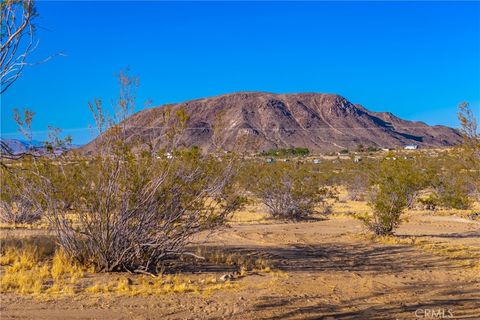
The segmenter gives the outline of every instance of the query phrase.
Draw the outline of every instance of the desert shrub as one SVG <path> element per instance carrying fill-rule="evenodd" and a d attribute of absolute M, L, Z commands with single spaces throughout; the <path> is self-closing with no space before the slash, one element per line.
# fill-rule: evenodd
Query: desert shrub
<path fill-rule="evenodd" d="M 354 172 L 343 180 L 345 186 L 348 193 L 348 199 L 355 201 L 364 201 L 368 191 L 368 178 L 365 172 Z"/>
<path fill-rule="evenodd" d="M 30 224 L 37 221 L 41 219 L 42 215 L 42 210 L 34 204 L 28 199 L 22 198 L 14 198 L 12 202 L 0 201 L 0 221 L 4 223 L 11 224 Z"/>
<path fill-rule="evenodd" d="M 421 209 L 427 210 L 431 210 L 432 211 L 436 209 L 438 205 L 438 201 L 435 196 L 436 195 L 429 195 L 428 197 L 420 199 L 418 199 L 419 204 Z"/>
<path fill-rule="evenodd" d="M 434 188 L 434 192 L 432 199 L 436 206 L 441 206 L 446 208 L 459 209 L 467 209 L 471 206 L 471 202 L 469 195 L 470 190 L 467 178 L 462 172 L 456 172 L 452 170 L 447 170 L 446 172 L 439 174 L 433 183 Z"/>
<path fill-rule="evenodd" d="M 296 164 L 284 163 L 276 163 L 274 164 L 264 164 L 258 166 L 256 175 L 251 175 L 250 191 L 266 205 L 272 217 L 276 218 L 292 220 L 299 220 L 307 217 L 314 213 L 317 206 L 324 203 L 327 196 L 329 196 L 329 190 L 321 185 L 320 180 L 317 175 L 308 170 L 308 167 Z"/>
<path fill-rule="evenodd" d="M 477 122 L 467 103 L 463 103 L 459 108 L 459 119 L 462 126 L 461 131 L 464 137 L 464 143 L 449 152 L 433 158 L 428 156 L 421 158 L 422 162 L 420 167 L 425 171 L 428 176 L 428 186 L 434 191 L 428 198 L 420 201 L 425 207 L 430 208 L 442 207 L 456 209 L 469 209 L 472 204 L 472 200 L 479 196 L 480 180 L 480 140 L 477 127 Z"/>
<path fill-rule="evenodd" d="M 369 184 L 369 174 L 375 171 L 378 166 L 378 159 L 373 159 L 365 158 L 364 161 L 358 162 L 356 163 L 352 161 L 342 161 L 335 165 L 330 164 L 321 170 L 325 172 L 330 172 L 331 177 L 327 180 L 336 185 L 345 187 L 348 199 L 354 201 L 361 201 L 365 200 L 368 192 Z"/>
<path fill-rule="evenodd" d="M 412 162 L 407 160 L 398 159 L 396 160 L 386 160 L 381 163 L 378 172 L 373 173 L 371 179 L 370 198 L 368 203 L 373 210 L 373 215 L 361 218 L 365 224 L 371 231 L 377 235 L 389 235 L 398 227 L 401 222 L 401 214 L 415 199 L 417 192 L 423 188 L 425 181 L 423 174 L 417 170 Z"/>
<path fill-rule="evenodd" d="M 263 156 L 279 156 L 283 157 L 288 156 L 304 156 L 308 155 L 311 151 L 307 148 L 299 147 L 295 148 L 288 148 L 272 149 L 265 151 L 264 151 L 260 154 Z"/>
<path fill-rule="evenodd" d="M 177 149 L 171 159 L 163 158 L 147 152 L 135 153 L 122 140 L 121 130 L 111 127 L 101 153 L 91 158 L 75 155 L 54 159 L 35 159 L 36 164 L 33 169 L 38 180 L 32 195 L 38 194 L 37 202 L 45 212 L 60 245 L 68 257 L 73 257 L 84 265 L 91 265 L 99 271 L 117 271 L 121 270 L 155 272 L 158 264 L 163 260 L 177 255 L 188 254 L 184 249 L 193 235 L 201 231 L 211 230 L 223 224 L 227 215 L 239 206 L 240 201 L 233 193 L 229 183 L 233 176 L 234 165 L 231 156 L 218 159 L 212 156 L 202 155 L 198 149 Z M 65 210 L 65 204 L 67 200 L 74 211 Z M 63 190 L 67 185 L 73 194 L 66 194 Z"/>
<path fill-rule="evenodd" d="M 232 212 L 238 204 L 236 197 L 231 195 L 228 184 L 232 173 L 232 163 L 226 159 L 222 162 L 207 156 L 203 156 L 198 153 L 177 153 L 173 160 L 158 159 L 150 155 L 137 155 L 124 148 L 121 153 L 108 157 L 100 156 L 89 161 L 89 165 L 76 177 L 77 189 L 74 201 L 75 213 L 62 210 L 55 202 L 62 201 L 61 194 L 55 194 L 56 186 L 54 182 L 47 183 L 46 194 L 50 197 L 46 203 L 45 209 L 61 246 L 67 255 L 75 258 L 84 264 L 91 264 L 101 271 L 138 270 L 153 272 L 160 261 L 178 254 L 185 254 L 184 249 L 193 235 L 201 231 L 210 230 L 222 224 L 228 213 Z"/>
<path fill-rule="evenodd" d="M 0 191 L 0 219 L 6 223 L 31 223 L 41 219 L 45 210 L 45 207 L 55 205 L 57 210 L 63 210 L 72 209 L 72 205 L 79 195 L 79 190 L 78 176 L 80 172 L 87 172 L 86 168 L 88 163 L 85 159 L 77 158 L 73 161 L 65 157 L 55 157 L 45 156 L 41 157 L 28 155 L 21 159 L 5 165 L 1 167 L 2 172 L 1 183 L 2 187 Z"/>
<path fill-rule="evenodd" d="M 198 148 L 187 149 L 177 147 L 176 140 L 187 119 L 184 111 L 165 115 L 172 128 L 163 139 L 170 141 L 169 150 L 173 157 L 160 157 L 154 151 L 135 152 L 127 139 L 125 120 L 133 108 L 137 81 L 122 73 L 119 78 L 121 87 L 114 117 L 104 114 L 101 101 L 97 99 L 90 107 L 94 115 L 101 137 L 96 143 L 95 156 L 87 157 L 76 153 L 54 158 L 32 158 L 28 171 L 28 180 L 20 173 L 16 176 L 35 204 L 42 208 L 61 248 L 68 258 L 73 258 L 84 265 L 93 267 L 98 271 L 119 271 L 123 270 L 155 273 L 158 265 L 165 259 L 188 253 L 185 248 L 195 234 L 202 231 L 209 231 L 223 224 L 227 215 L 241 204 L 230 183 L 235 172 L 234 157 L 230 155 L 219 158 L 201 154 Z"/>
<path fill-rule="evenodd" d="M 1 167 L 0 175 L 1 175 L 0 181 L 1 185 L 0 192 L 0 221 L 9 224 L 28 224 L 40 220 L 42 216 L 42 209 L 31 199 L 30 195 L 26 194 L 27 190 L 23 185 L 22 181 L 18 180 L 15 171 L 18 171 L 18 168 L 10 168 L 5 165 Z M 21 168 L 24 172 L 28 174 L 28 172 L 26 172 Z"/>
<path fill-rule="evenodd" d="M 478 128 L 478 123 L 473 112 L 467 103 L 462 103 L 459 107 L 458 117 L 461 124 L 461 131 L 464 138 L 464 142 L 458 150 L 459 156 L 458 162 L 462 165 L 467 178 L 467 181 L 472 190 L 471 194 L 480 202 L 480 136 Z"/>

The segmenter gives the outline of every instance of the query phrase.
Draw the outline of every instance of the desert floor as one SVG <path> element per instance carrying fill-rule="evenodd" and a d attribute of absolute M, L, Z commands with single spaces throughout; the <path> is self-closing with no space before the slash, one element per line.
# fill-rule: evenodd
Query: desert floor
<path fill-rule="evenodd" d="M 133 296 L 117 294 L 81 294 L 50 299 L 41 299 L 9 293 L 1 295 L 1 319 L 244 319 L 425 319 L 437 317 L 460 319 L 480 319 L 480 222 L 451 214 L 437 214 L 420 211 L 409 211 L 407 220 L 396 232 L 397 237 L 374 240 L 367 236 L 360 221 L 349 216 L 349 206 L 340 204 L 335 211 L 344 212 L 325 219 L 299 223 L 282 223 L 266 220 L 252 210 L 246 212 L 224 229 L 209 237 L 196 239 L 203 245 L 231 252 L 254 253 L 268 258 L 272 265 L 272 271 L 250 273 L 244 277 L 234 279 L 235 287 L 214 291 L 207 295 L 190 292 L 143 296 Z M 202 270 L 217 278 L 231 270 L 220 267 Z"/>

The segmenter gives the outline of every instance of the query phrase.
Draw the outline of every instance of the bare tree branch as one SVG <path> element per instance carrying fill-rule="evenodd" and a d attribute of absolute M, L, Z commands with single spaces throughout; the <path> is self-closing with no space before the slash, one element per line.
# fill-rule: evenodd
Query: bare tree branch
<path fill-rule="evenodd" d="M 2 0 L 0 4 L 1 31 L 0 42 L 0 71 L 1 93 L 3 93 L 19 78 L 24 68 L 27 64 L 27 58 L 36 47 L 38 43 L 34 41 L 35 31 L 34 19 L 37 15 L 34 0 Z"/>

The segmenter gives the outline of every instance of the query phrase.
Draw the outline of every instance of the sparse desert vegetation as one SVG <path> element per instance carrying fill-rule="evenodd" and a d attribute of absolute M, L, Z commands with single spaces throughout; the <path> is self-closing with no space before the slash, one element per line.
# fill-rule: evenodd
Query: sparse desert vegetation
<path fill-rule="evenodd" d="M 0 264 L 2 300 L 10 302 L 2 307 L 6 314 L 32 317 L 35 309 L 28 303 L 33 299 L 44 307 L 56 300 L 64 310 L 86 303 L 86 310 L 111 318 L 124 307 L 109 305 L 113 300 L 135 305 L 135 310 L 158 299 L 170 307 L 141 312 L 145 317 L 162 315 L 168 317 L 243 317 L 253 315 L 263 318 L 338 315 L 348 312 L 360 317 L 396 315 L 407 318 L 416 310 L 440 299 L 460 317 L 478 317 L 480 242 L 476 180 L 476 162 L 457 160 L 472 153 L 472 137 L 466 135 L 465 147 L 436 151 L 435 158 L 422 152 L 391 151 L 364 157 L 362 162 L 345 159 L 313 163 L 303 156 L 287 162 L 266 163 L 262 156 L 240 160 L 233 155 L 217 157 L 202 154 L 199 149 L 180 148 L 172 152 L 173 157 L 163 156 L 166 151 L 133 153 L 122 142 L 121 129 L 113 125 L 107 154 L 91 157 L 73 153 L 54 157 L 26 157 L 20 161 L 4 161 L 2 168 L 2 211 L 2 242 Z M 35 219 L 6 219 L 34 211 Z M 276 307 L 263 299 L 270 294 L 272 301 L 285 300 Z M 421 295 L 423 304 L 412 300 L 412 290 Z M 449 291 L 459 284 L 463 288 L 453 297 Z M 107 304 L 108 314 L 97 311 L 99 304 Z M 185 311 L 173 300 L 184 299 Z M 352 178 L 357 171 L 362 180 Z M 51 317 L 48 311 L 39 318 Z M 25 203 L 18 195 L 27 195 Z M 319 296 L 318 285 L 324 288 Z"/>
<path fill-rule="evenodd" d="M 361 3 L 219 3 L 110 2 L 0 0 L 0 85 L 2 116 L 0 146 L 0 319 L 373 319 L 480 319 L 480 136 L 474 108 L 478 106 L 478 4 Z M 84 113 L 77 108 L 87 93 L 113 92 L 99 73 L 118 68 L 119 61 L 131 63 L 152 81 L 140 92 L 140 79 L 127 68 L 116 74 L 118 90 L 109 103 L 98 97 L 91 99 L 84 111 L 95 121 L 86 140 Z M 341 92 L 413 118 L 420 114 L 429 123 L 442 119 L 445 126 L 398 118 L 393 113 L 369 109 L 336 93 L 309 92 L 318 88 Z M 436 114 L 430 105 L 454 105 L 463 94 L 475 104 L 462 103 L 458 109 L 459 128 Z M 66 58 L 37 78 L 23 71 L 59 58 Z M 199 93 L 227 92 L 232 89 L 253 88 L 260 91 L 242 91 L 201 98 Z M 159 94 L 163 105 L 153 105 L 149 98 L 139 109 L 139 99 Z M 75 138 L 50 125 L 59 121 Z M 47 48 L 36 51 L 44 35 Z M 47 52 L 66 46 L 66 52 Z M 80 137 L 82 145 L 72 145 Z"/>
<path fill-rule="evenodd" d="M 313 215 L 320 205 L 325 205 L 326 199 L 334 197 L 334 191 L 329 189 L 322 184 L 321 175 L 307 166 L 296 163 L 290 163 L 255 164 L 251 165 L 244 173 L 245 188 L 249 191 L 265 205 L 273 218 L 291 220 L 300 220 L 305 219 Z M 254 180 L 248 177 L 256 176 Z"/>

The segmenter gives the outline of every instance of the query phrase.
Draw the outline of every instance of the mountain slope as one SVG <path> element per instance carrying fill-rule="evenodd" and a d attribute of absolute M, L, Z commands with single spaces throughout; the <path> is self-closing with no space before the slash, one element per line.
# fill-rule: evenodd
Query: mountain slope
<path fill-rule="evenodd" d="M 180 140 L 182 145 L 199 147 L 206 151 L 215 149 L 259 151 L 273 148 L 306 147 L 315 152 L 333 151 L 345 148 L 355 149 L 358 145 L 384 147 L 402 147 L 407 144 L 417 144 L 422 147 L 452 146 L 461 142 L 461 137 L 458 131 L 444 126 L 429 126 L 424 123 L 403 120 L 390 113 L 372 112 L 361 106 L 353 104 L 339 95 L 310 93 L 298 94 L 276 94 L 260 92 L 242 92 L 162 106 L 141 111 L 126 119 L 124 124 L 127 129 L 127 140 L 136 147 L 148 141 L 156 150 L 164 145 L 164 137 L 167 129 L 172 123 L 165 123 L 164 116 L 167 110 L 174 113 L 183 109 L 188 118 Z M 88 145 L 83 149 L 88 152 L 94 152 L 98 139 Z"/>

